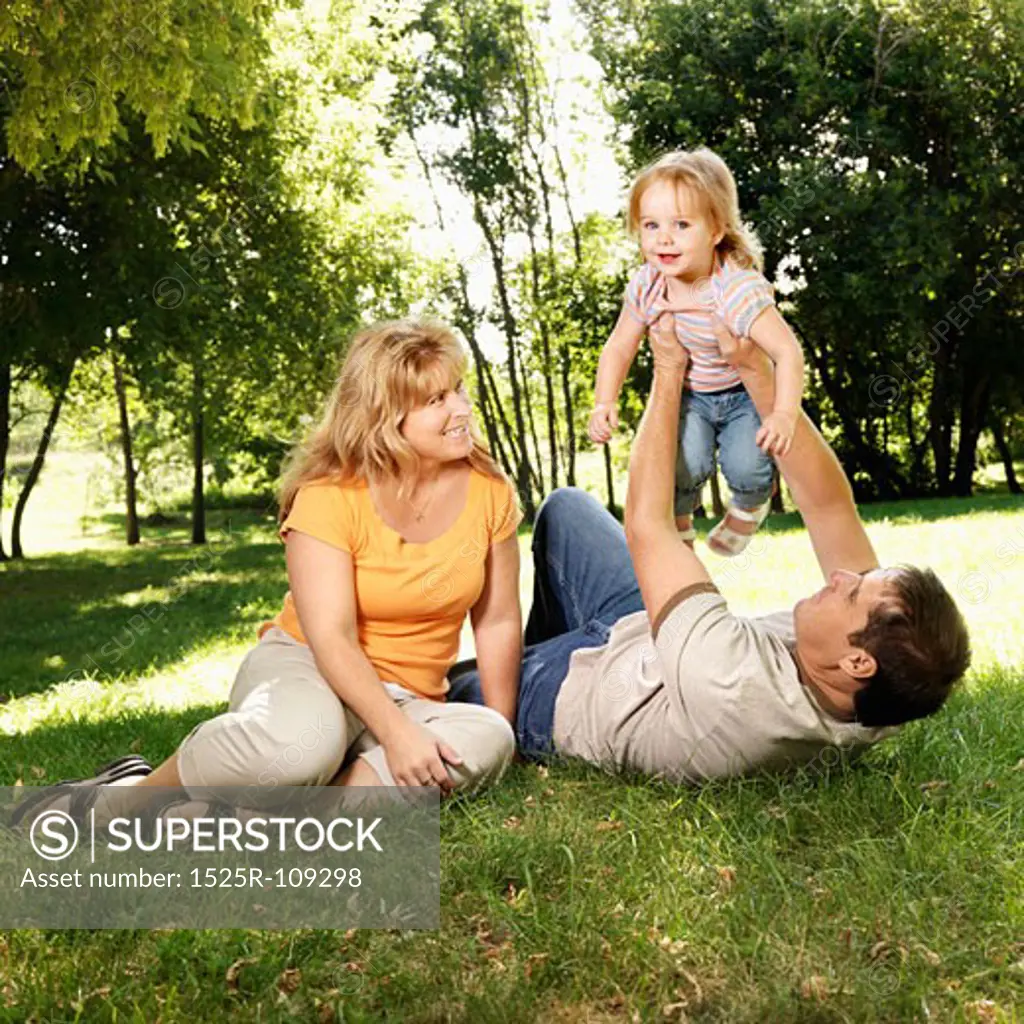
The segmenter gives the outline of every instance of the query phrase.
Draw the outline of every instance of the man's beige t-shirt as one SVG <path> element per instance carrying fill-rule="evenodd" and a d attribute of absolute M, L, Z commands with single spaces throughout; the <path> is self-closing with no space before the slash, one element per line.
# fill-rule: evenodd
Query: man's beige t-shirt
<path fill-rule="evenodd" d="M 795 641 L 792 610 L 747 620 L 730 613 L 723 597 L 711 583 L 701 583 L 682 590 L 662 611 L 651 629 L 646 610 L 623 617 L 612 627 L 606 645 L 575 651 L 555 706 L 553 743 L 558 753 L 582 758 L 611 770 L 631 770 L 683 782 L 742 775 L 757 770 L 776 770 L 811 762 L 827 748 L 853 749 L 869 745 L 897 731 L 893 728 L 869 728 L 830 717 L 801 682 L 794 657 Z"/>

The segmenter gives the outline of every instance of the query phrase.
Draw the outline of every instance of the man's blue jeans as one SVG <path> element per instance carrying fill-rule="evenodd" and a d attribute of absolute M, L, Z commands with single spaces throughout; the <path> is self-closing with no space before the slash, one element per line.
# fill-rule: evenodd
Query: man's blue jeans
<path fill-rule="evenodd" d="M 534 596 L 524 636 L 525 649 L 520 675 L 516 733 L 521 754 L 536 759 L 551 754 L 555 701 L 567 674 L 572 653 L 577 649 L 604 645 L 613 624 L 624 616 L 644 609 L 623 528 L 594 497 L 577 488 L 560 488 L 548 495 L 538 511 L 533 534 Z M 453 680 L 447 699 L 483 703 L 478 672 L 475 668 Z"/>

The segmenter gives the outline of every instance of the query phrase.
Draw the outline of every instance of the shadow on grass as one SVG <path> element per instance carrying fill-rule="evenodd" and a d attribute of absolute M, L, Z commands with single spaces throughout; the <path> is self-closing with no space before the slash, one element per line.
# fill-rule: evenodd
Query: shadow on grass
<path fill-rule="evenodd" d="M 282 548 L 275 540 L 262 543 L 215 543 L 205 547 L 175 546 L 164 541 L 158 549 L 113 550 L 44 557 L 7 566 L 0 578 L 0 603 L 4 610 L 0 644 L 0 700 L 23 696 L 69 679 L 130 677 L 178 663 L 194 651 L 214 641 L 239 642 L 255 638 L 258 624 L 277 613 L 287 585 Z"/>
<path fill-rule="evenodd" d="M 832 784 L 881 785 L 887 791 L 896 781 L 915 790 L 937 778 L 953 784 L 981 782 L 1002 775 L 1024 784 L 1019 767 L 1019 723 L 1024 715 L 1024 672 L 995 667 L 984 674 L 973 676 L 936 716 L 907 724 L 894 738 L 866 750 L 860 759 L 826 757 L 793 770 L 688 786 L 628 774 L 615 781 L 604 771 L 579 761 L 555 762 L 551 769 L 565 779 L 592 783 L 600 790 L 607 786 L 652 789 L 673 800 L 686 793 L 699 800 L 727 799 L 736 789 L 765 798 L 809 795 Z M 63 778 L 87 776 L 109 760 L 134 751 L 156 765 L 172 753 L 195 725 L 225 711 L 227 702 L 197 705 L 181 711 L 136 709 L 96 721 L 61 721 L 12 736 L 0 735 L 0 785 L 10 785 L 21 774 L 27 784 L 48 785 Z M 45 771 L 45 777 L 31 771 L 32 765 Z"/>
<path fill-rule="evenodd" d="M 948 519 L 980 514 L 1024 512 L 1024 497 L 1005 494 L 985 494 L 970 498 L 942 498 L 860 504 L 857 509 L 864 523 L 888 522 L 894 525 L 906 525 L 925 522 L 936 522 Z M 805 528 L 799 512 L 791 511 L 783 514 L 772 514 L 761 529 L 768 532 L 786 532 Z M 696 520 L 697 532 L 704 532 L 717 522 L 717 517 Z"/>
<path fill-rule="evenodd" d="M 182 711 L 155 711 L 141 710 L 98 721 L 74 721 L 46 726 L 13 736 L 0 736 L 0 785 L 12 785 L 20 777 L 26 785 L 52 785 L 64 779 L 91 776 L 101 766 L 123 755 L 138 753 L 156 766 L 174 752 L 185 736 L 199 723 L 223 711 L 223 705 L 197 705 Z"/>

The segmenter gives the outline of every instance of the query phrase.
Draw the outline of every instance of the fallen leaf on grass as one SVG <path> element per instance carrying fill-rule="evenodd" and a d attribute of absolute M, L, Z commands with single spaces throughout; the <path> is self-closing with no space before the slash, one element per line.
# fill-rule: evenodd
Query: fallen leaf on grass
<path fill-rule="evenodd" d="M 689 944 L 684 940 L 673 940 L 670 936 L 666 935 L 659 940 L 659 946 L 664 949 L 672 955 L 679 955 L 687 949 Z"/>
<path fill-rule="evenodd" d="M 949 782 L 945 780 L 931 780 L 921 784 L 919 788 L 925 793 L 943 789 L 949 786 Z"/>
<path fill-rule="evenodd" d="M 1024 771 L 1024 758 L 1021 758 L 1017 763 L 1011 770 L 1016 771 Z"/>
<path fill-rule="evenodd" d="M 873 962 L 890 959 L 893 953 L 897 955 L 901 963 L 906 963 L 909 953 L 907 946 L 900 942 L 892 942 L 888 940 L 883 940 L 876 943 L 869 952 L 869 959 Z"/>
<path fill-rule="evenodd" d="M 503 828 L 511 830 L 519 828 L 522 824 L 522 820 L 518 817 L 514 816 L 510 816 L 503 821 Z"/>
<path fill-rule="evenodd" d="M 524 967 L 524 975 L 526 979 L 530 979 L 536 966 L 541 964 L 548 959 L 550 954 L 546 953 L 536 953 L 528 956 L 527 961 Z"/>
<path fill-rule="evenodd" d="M 719 887 L 721 891 L 726 893 L 731 891 L 734 887 L 736 882 L 736 874 L 735 869 L 730 866 L 720 866 L 716 868 L 719 879 Z"/>
<path fill-rule="evenodd" d="M 812 1000 L 820 1003 L 825 1001 L 829 994 L 829 988 L 828 981 L 825 977 L 818 975 L 814 975 L 801 982 L 801 997 L 805 1000 Z"/>
<path fill-rule="evenodd" d="M 967 1019 L 989 1024 L 998 1021 L 998 1007 L 994 1001 L 986 999 L 965 1003 L 964 1008 Z"/>
<path fill-rule="evenodd" d="M 301 984 L 301 970 L 297 968 L 288 968 L 282 972 L 277 981 L 277 988 L 283 994 L 290 995 L 297 991 Z"/>
<path fill-rule="evenodd" d="M 139 738 L 134 739 L 129 746 L 129 751 L 132 753 L 137 753 L 142 749 L 143 741 L 141 737 L 137 737 Z"/>
<path fill-rule="evenodd" d="M 318 1024 L 333 1024 L 336 1020 L 336 1014 L 333 1006 L 328 1003 L 320 1003 L 317 1007 L 317 1018 Z"/>
<path fill-rule="evenodd" d="M 32 774 L 35 778 L 41 779 L 46 776 L 46 771 L 44 768 L 36 766 L 31 766 L 31 770 Z"/>
<path fill-rule="evenodd" d="M 620 820 L 603 820 L 596 823 L 595 827 L 595 831 L 602 832 L 616 831 L 622 829 L 624 823 Z"/>
<path fill-rule="evenodd" d="M 249 964 L 256 963 L 259 958 L 253 957 L 241 958 L 230 965 L 225 974 L 225 981 L 229 990 L 238 991 L 238 981 L 240 973 L 243 967 Z"/>

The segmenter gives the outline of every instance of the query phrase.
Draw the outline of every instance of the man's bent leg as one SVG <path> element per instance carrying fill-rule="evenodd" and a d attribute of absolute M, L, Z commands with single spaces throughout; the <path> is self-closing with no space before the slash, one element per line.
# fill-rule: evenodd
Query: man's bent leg
<path fill-rule="evenodd" d="M 609 626 L 624 615 L 642 610 L 643 604 L 622 526 L 593 496 L 577 488 L 558 488 L 545 499 L 538 512 L 533 535 L 533 550 L 535 577 L 533 601 L 525 633 L 525 644 L 533 645 L 578 629 L 596 618 Z"/>

